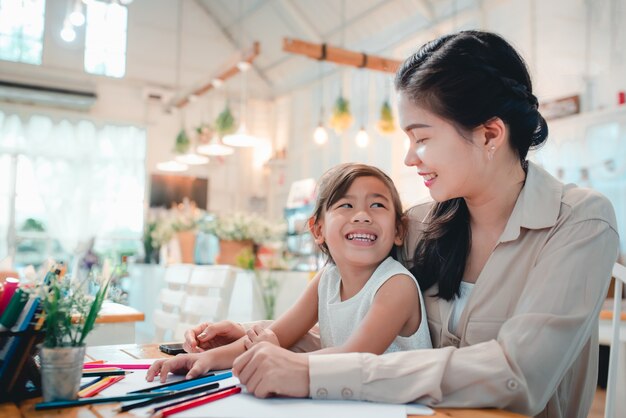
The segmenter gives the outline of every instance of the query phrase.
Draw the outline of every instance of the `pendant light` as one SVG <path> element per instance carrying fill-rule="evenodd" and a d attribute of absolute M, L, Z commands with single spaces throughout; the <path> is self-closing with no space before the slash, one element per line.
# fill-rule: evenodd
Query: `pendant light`
<path fill-rule="evenodd" d="M 198 145 L 195 151 L 199 154 L 214 156 L 225 156 L 234 154 L 234 149 L 230 147 L 223 144 L 219 135 L 215 129 L 214 130 L 211 139 L 206 143 Z M 211 114 L 213 114 L 214 105 L 214 101 L 215 100 L 211 99 Z"/>
<path fill-rule="evenodd" d="M 369 135 L 365 128 L 367 125 L 367 118 L 369 99 L 369 93 L 368 78 L 366 78 L 361 69 L 360 72 L 361 77 L 364 81 L 365 87 L 360 91 L 364 92 L 363 103 L 361 104 L 361 108 L 362 118 L 361 116 L 362 125 L 355 138 L 356 145 L 361 148 L 367 147 L 369 143 Z"/>
<path fill-rule="evenodd" d="M 257 145 L 258 139 L 248 133 L 246 126 L 247 96 L 247 73 L 251 66 L 249 62 L 242 61 L 237 64 L 238 69 L 241 71 L 241 120 L 238 130 L 233 134 L 224 136 L 223 143 L 229 146 L 236 147 L 252 147 Z M 242 1 L 239 0 L 239 14 L 240 36 L 239 49 L 243 52 L 243 16 Z"/>
<path fill-rule="evenodd" d="M 323 123 L 324 111 L 324 87 L 322 77 L 322 64 L 320 60 L 319 67 L 320 96 L 320 109 L 318 125 L 313 134 L 314 142 L 319 145 L 324 145 L 328 140 L 328 134 L 325 128 Z"/>

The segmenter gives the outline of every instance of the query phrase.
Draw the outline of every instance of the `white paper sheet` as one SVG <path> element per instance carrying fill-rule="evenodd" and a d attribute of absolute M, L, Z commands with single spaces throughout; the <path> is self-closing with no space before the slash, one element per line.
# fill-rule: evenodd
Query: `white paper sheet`
<path fill-rule="evenodd" d="M 369 402 L 349 401 L 326 401 L 307 399 L 275 398 L 265 399 L 259 399 L 245 392 L 245 386 L 241 393 L 176 414 L 177 418 L 292 418 L 343 418 L 351 416 L 359 416 L 359 418 L 406 418 L 407 414 L 418 415 L 431 415 L 435 412 L 427 407 L 417 404 L 389 404 Z M 134 373 L 127 375 L 124 379 L 101 392 L 101 396 L 113 396 L 125 394 L 128 392 L 162 384 L 158 381 L 152 382 L 145 382 L 146 370 L 134 370 Z M 154 404 L 150 406 L 129 411 L 133 415 L 143 418 L 149 417 Z M 219 382 L 222 388 L 240 383 L 237 378 L 233 377 Z M 169 375 L 167 382 L 176 382 L 185 377 Z"/>

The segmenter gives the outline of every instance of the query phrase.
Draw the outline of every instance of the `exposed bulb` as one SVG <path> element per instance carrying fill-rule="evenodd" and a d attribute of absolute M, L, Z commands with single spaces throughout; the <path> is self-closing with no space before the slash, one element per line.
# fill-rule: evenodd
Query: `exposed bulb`
<path fill-rule="evenodd" d="M 224 81 L 222 79 L 218 78 L 214 78 L 211 82 L 212 86 L 217 89 L 218 88 L 219 88 L 223 85 Z"/>
<path fill-rule="evenodd" d="M 357 146 L 363 148 L 367 147 L 369 142 L 369 136 L 367 132 L 364 127 L 361 127 L 356 136 L 355 141 Z"/>
<path fill-rule="evenodd" d="M 80 27 L 84 25 L 85 21 L 85 17 L 81 10 L 74 10 L 69 16 L 69 20 L 72 25 L 76 27 Z"/>
<path fill-rule="evenodd" d="M 245 61 L 241 61 L 237 63 L 237 67 L 241 72 L 245 72 L 251 68 L 251 64 L 249 62 Z"/>
<path fill-rule="evenodd" d="M 318 127 L 314 130 L 313 137 L 316 144 L 321 145 L 325 144 L 328 140 L 328 134 L 322 123 L 320 123 Z"/>
<path fill-rule="evenodd" d="M 60 34 L 63 41 L 64 41 L 69 43 L 74 41 L 76 37 L 76 33 L 72 26 L 67 24 L 65 24 Z"/>

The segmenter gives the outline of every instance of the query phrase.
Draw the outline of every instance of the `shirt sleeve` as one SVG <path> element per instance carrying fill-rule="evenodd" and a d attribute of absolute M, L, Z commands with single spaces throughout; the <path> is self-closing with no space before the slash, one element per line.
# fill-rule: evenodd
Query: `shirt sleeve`
<path fill-rule="evenodd" d="M 461 348 L 452 347 L 394 353 L 380 356 L 360 353 L 309 356 L 311 397 L 340 399 L 349 393 L 356 399 L 400 403 L 418 401 L 432 406 L 451 407 L 496 407 L 534 416 L 541 412 L 561 381 L 590 339 L 608 287 L 612 267 L 617 255 L 618 243 L 617 233 L 606 221 L 593 219 L 562 226 L 545 244 L 526 280 L 526 284 L 512 315 L 501 327 L 496 339 Z"/>

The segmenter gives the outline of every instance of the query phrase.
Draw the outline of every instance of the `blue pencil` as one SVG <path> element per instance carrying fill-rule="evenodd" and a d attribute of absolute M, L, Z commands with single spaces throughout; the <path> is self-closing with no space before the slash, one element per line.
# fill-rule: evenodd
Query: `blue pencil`
<path fill-rule="evenodd" d="M 217 375 L 209 376 L 199 379 L 195 379 L 174 383 L 166 387 L 158 388 L 149 393 L 165 391 L 175 391 L 187 389 L 192 387 L 201 385 L 222 380 L 232 377 L 232 372 L 225 372 Z"/>

